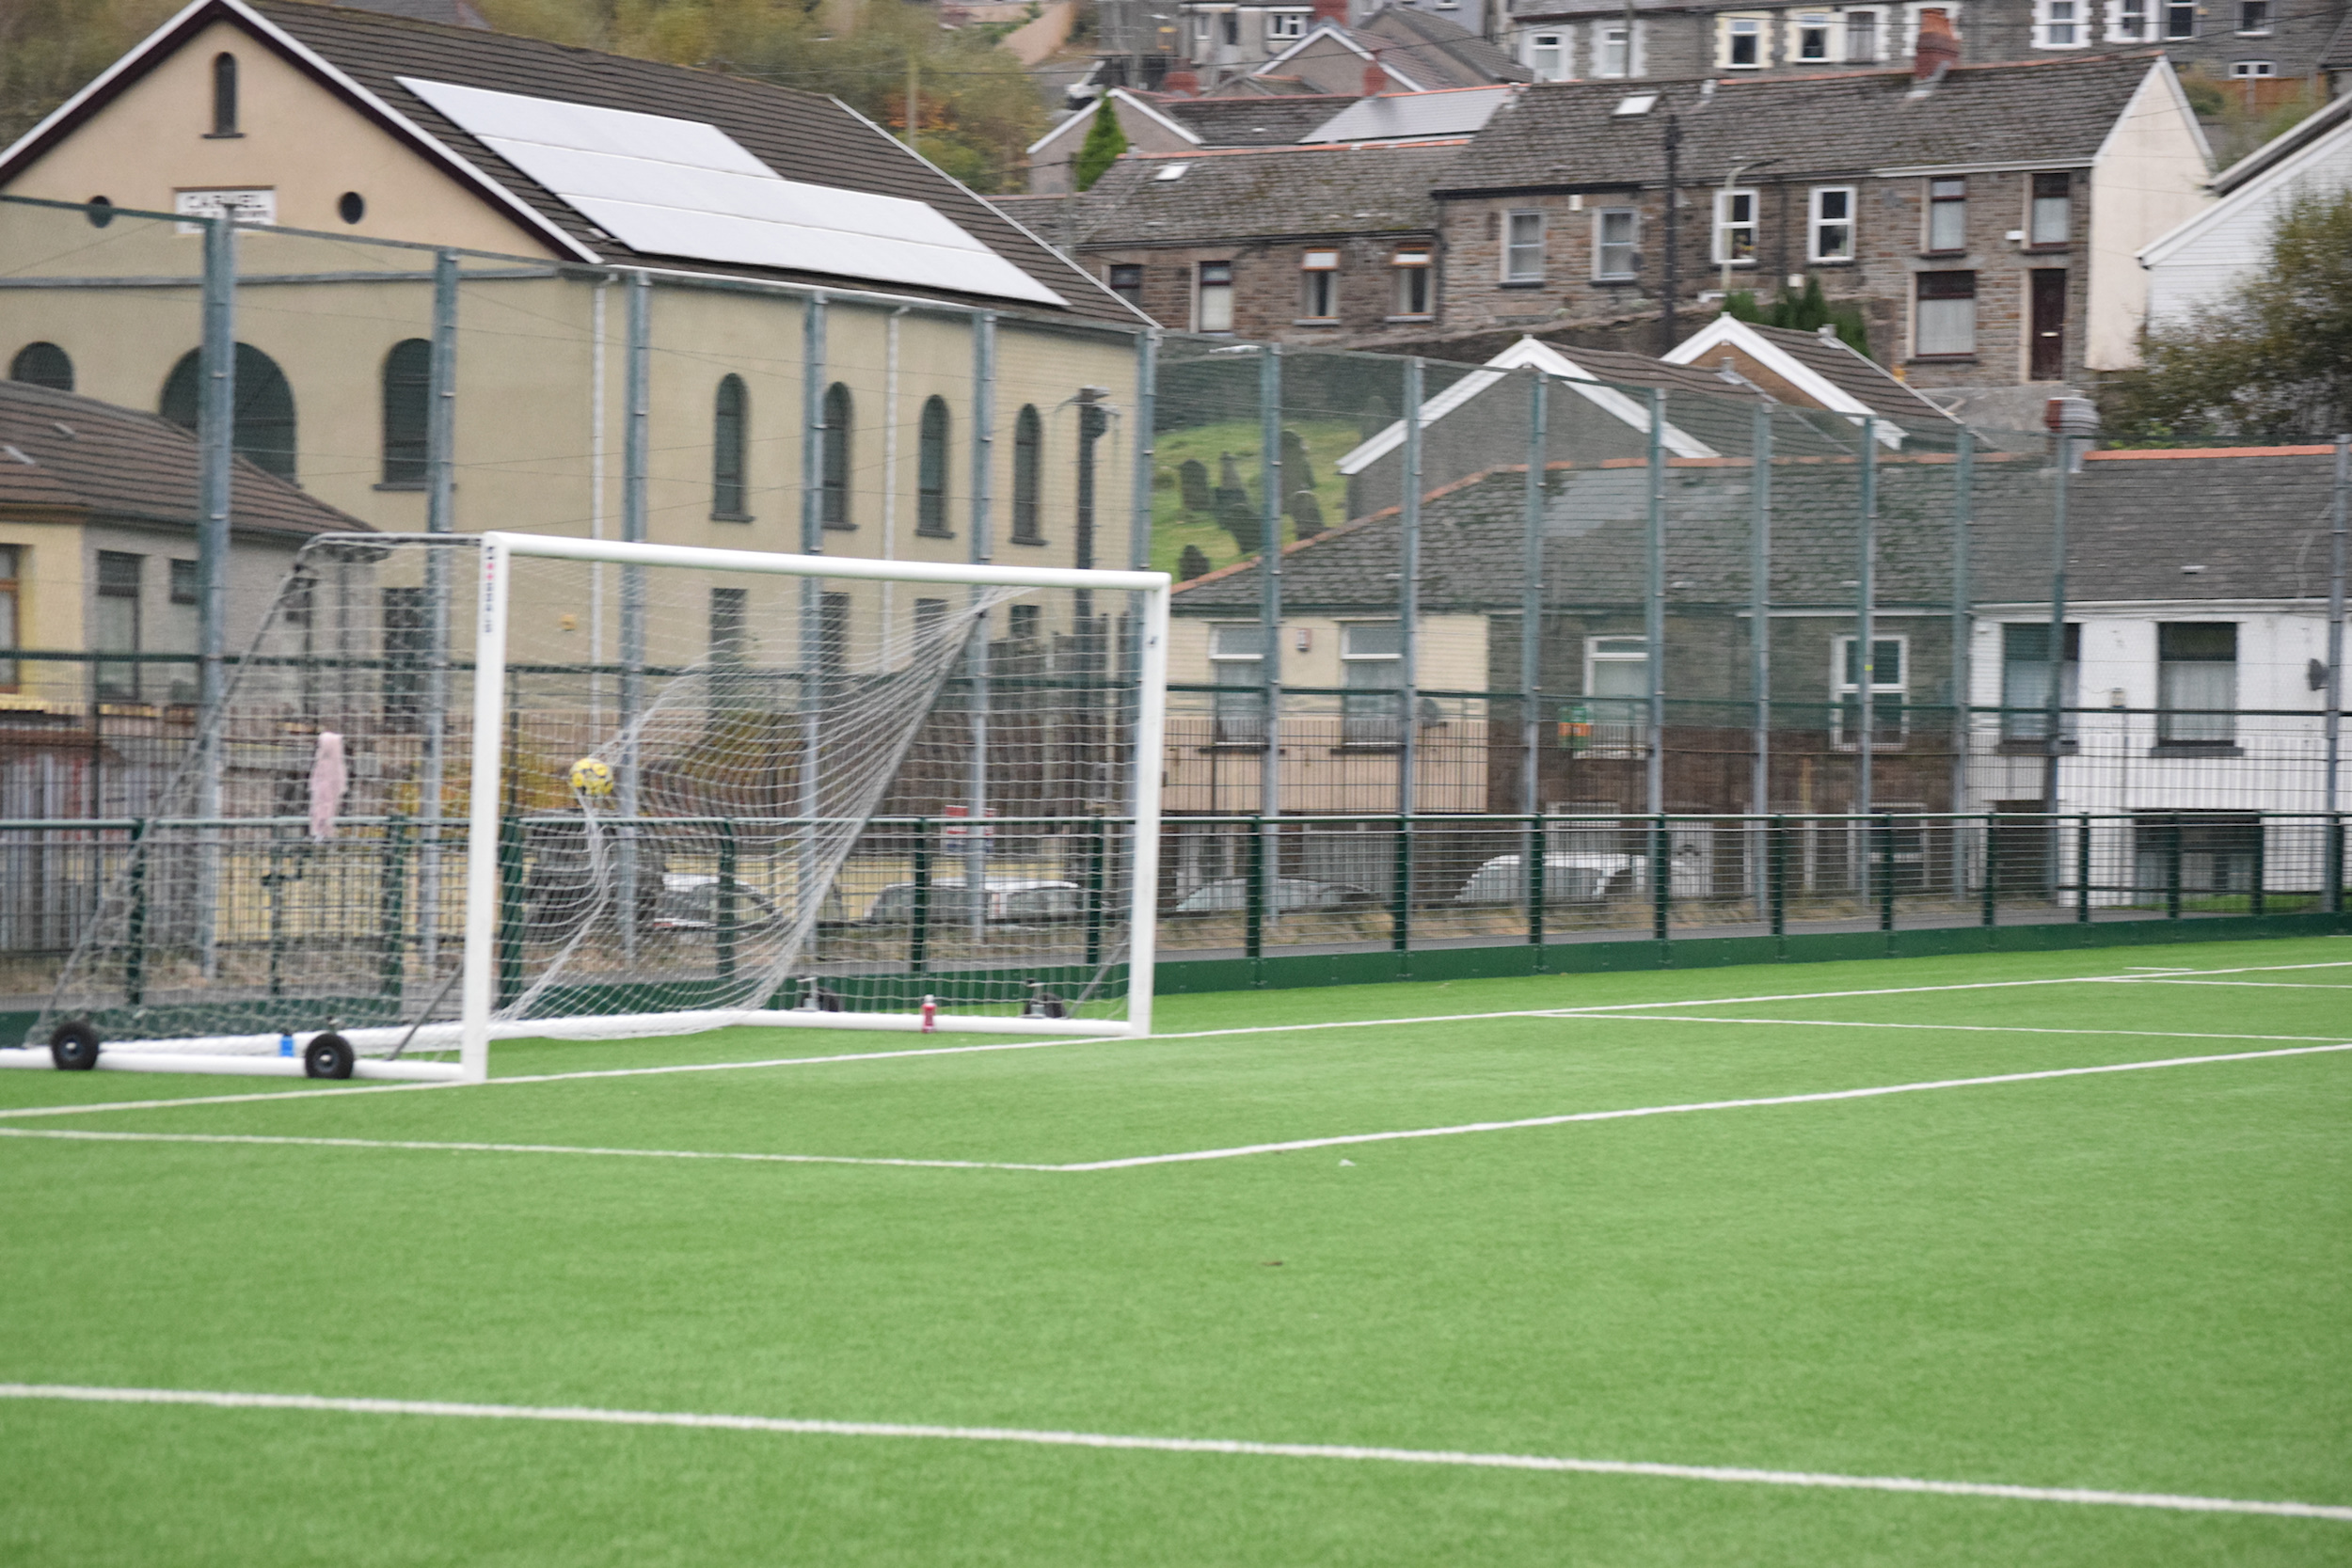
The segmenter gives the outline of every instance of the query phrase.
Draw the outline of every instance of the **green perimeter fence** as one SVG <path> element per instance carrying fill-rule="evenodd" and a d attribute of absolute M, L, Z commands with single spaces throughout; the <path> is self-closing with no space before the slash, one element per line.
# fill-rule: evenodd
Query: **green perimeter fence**
<path fill-rule="evenodd" d="M 2345 929 L 2346 814 L 2149 811 L 2116 814 L 1222 816 L 1168 818 L 1161 840 L 1157 986 L 1161 992 L 2220 938 Z M 341 819 L 334 839 L 312 840 L 305 818 L 0 820 L 0 1038 L 22 1038 L 48 1002 L 65 959 L 97 923 L 120 938 L 82 969 L 68 1010 L 108 1018 L 294 1028 L 418 1021 L 452 1012 L 447 983 L 463 948 L 462 827 L 384 817 Z M 949 818 L 874 819 L 831 889 L 802 973 L 821 978 L 850 1006 L 901 1004 L 913 985 L 952 1006 L 1010 1008 L 1030 982 L 1084 974 L 1125 946 L 1123 819 L 1008 818 L 984 826 L 984 897 L 967 892 L 972 824 Z M 723 986 L 741 941 L 790 902 L 794 820 L 739 820 L 714 843 L 702 819 L 644 818 L 607 825 L 638 840 L 660 874 L 645 881 L 643 945 L 602 965 L 607 989 L 638 977 L 679 1006 L 698 979 Z M 510 816 L 501 839 L 501 972 L 516 974 L 550 903 L 601 896 L 580 879 L 577 816 Z"/>

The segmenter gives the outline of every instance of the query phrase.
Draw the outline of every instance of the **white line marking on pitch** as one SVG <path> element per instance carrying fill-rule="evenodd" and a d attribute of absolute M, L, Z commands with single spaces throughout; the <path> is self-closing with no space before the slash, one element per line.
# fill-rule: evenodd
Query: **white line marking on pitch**
<path fill-rule="evenodd" d="M 2134 977 L 2148 983 L 2260 989 L 2315 989 L 2352 991 L 2352 985 L 2341 983 L 2309 982 L 2265 982 L 2196 979 L 2170 975 L 2146 975 Z"/>
<path fill-rule="evenodd" d="M 0 1109 L 0 1118 L 19 1118 L 358 1095 L 850 1063 L 1026 1050 L 1083 1044 L 1134 1045 L 1144 1040 L 1057 1036 L 1046 1039 L 797 1057 L 572 1071 L 492 1078 L 484 1086 L 441 1083 L 404 1083 Z M 1565 1019 L 1610 1016 L 1629 1010 L 1737 1005 L 2070 984 L 2131 983 L 2156 976 L 2125 974 L 1775 995 L 1616 1004 L 1232 1028 L 1153 1035 L 1145 1039 L 1156 1041 L 1525 1018 Z M 2352 966 L 2351 960 L 2170 972 L 2187 974 L 2222 974 Z"/>
<path fill-rule="evenodd" d="M 889 1166 L 1077 1174 L 1248 1157 L 1373 1143 L 1433 1138 L 1692 1113 L 1838 1101 L 1935 1090 L 2003 1085 L 2072 1077 L 2352 1051 L 2352 1041 L 2264 1051 L 2061 1069 L 1788 1095 L 1583 1112 L 1438 1127 L 1336 1135 L 1198 1150 L 1059 1164 L 648 1149 L 421 1140 L 379 1140 L 294 1135 L 161 1132 L 0 1127 L 0 1137 L 89 1142 L 184 1144 L 560 1155 L 589 1157 Z"/>
<path fill-rule="evenodd" d="M 2352 1522 L 2352 1507 L 2287 1501 L 1740 1467 L 1452 1450 L 1120 1434 L 1055 1430 L 829 1420 L 715 1414 L 131 1387 L 0 1384 L 0 1398 L 19 1400 L 586 1424 L 745 1432 L 769 1434 L 934 1440 L 1259 1458 L 1285 1458 L 1650 1478 L 1724 1483 L 1886 1492 L 2202 1513 L 2242 1513 Z"/>
<path fill-rule="evenodd" d="M 1708 1023 L 1954 1032 L 2019 1033 L 2044 1035 L 2295 1042 L 2335 1042 L 2339 1037 L 2319 1037 L 2036 1026 L 1751 1018 L 1679 1015 L 1612 1014 L 1611 1022 L 1651 1022 L 1703 1024 Z"/>

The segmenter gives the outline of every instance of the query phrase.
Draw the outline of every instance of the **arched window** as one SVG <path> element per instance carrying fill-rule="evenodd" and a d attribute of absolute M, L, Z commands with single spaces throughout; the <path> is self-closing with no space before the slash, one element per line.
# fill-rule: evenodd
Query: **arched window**
<path fill-rule="evenodd" d="M 1042 433 L 1041 417 L 1034 405 L 1023 405 L 1015 420 L 1012 483 L 1012 543 L 1044 544 L 1040 520 L 1040 500 Z"/>
<path fill-rule="evenodd" d="M 270 356 L 244 342 L 236 344 L 234 364 L 235 394 L 232 434 L 233 450 L 262 468 L 290 482 L 296 482 L 296 417 L 293 394 L 283 372 Z M 159 404 L 162 417 L 193 432 L 199 427 L 200 350 L 191 350 L 179 360 L 167 380 Z"/>
<path fill-rule="evenodd" d="M 718 520 L 751 521 L 746 510 L 745 441 L 748 399 L 745 385 L 739 376 L 730 373 L 719 382 L 715 397 L 713 433 L 712 517 Z"/>
<path fill-rule="evenodd" d="M 213 127 L 210 135 L 220 137 L 239 135 L 239 94 L 238 63 L 233 54 L 222 53 L 215 57 L 212 71 L 213 94 Z"/>
<path fill-rule="evenodd" d="M 431 343 L 425 339 L 408 339 L 396 343 L 387 355 L 381 372 L 382 415 L 382 483 L 388 486 L 421 486 L 429 480 L 429 440 L 431 384 Z"/>
<path fill-rule="evenodd" d="M 24 346 L 11 360 L 8 379 L 63 392 L 72 392 L 74 386 L 74 372 L 70 356 L 59 346 L 48 341 L 34 341 Z"/>
<path fill-rule="evenodd" d="M 950 420 L 946 400 L 934 395 L 925 403 L 921 415 L 918 444 L 918 532 L 942 537 L 949 536 L 947 511 Z"/>
<path fill-rule="evenodd" d="M 825 528 L 847 529 L 854 527 L 850 506 L 850 473 L 854 413 L 851 394 L 845 384 L 834 383 L 827 389 L 823 404 L 823 426 L 820 450 L 820 521 Z"/>

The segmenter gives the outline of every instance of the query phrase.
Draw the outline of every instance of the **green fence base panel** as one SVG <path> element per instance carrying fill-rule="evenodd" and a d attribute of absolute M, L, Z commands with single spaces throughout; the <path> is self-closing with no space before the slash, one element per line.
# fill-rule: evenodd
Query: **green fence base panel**
<path fill-rule="evenodd" d="M 1522 943 L 1416 951 L 1410 978 L 1444 980 L 1765 964 L 2078 949 L 2145 944 L 2271 939 L 2352 933 L 2352 916 L 2324 913 L 2024 925 L 1766 936 L 1681 938 L 1663 944 L 1646 936 L 1619 941 L 1547 943 L 1539 952 Z M 1235 990 L 1394 982 L 1404 976 L 1393 952 L 1367 952 L 1335 955 L 1270 955 L 1254 966 L 1243 959 L 1168 961 L 1156 966 L 1156 994 L 1169 996 Z"/>

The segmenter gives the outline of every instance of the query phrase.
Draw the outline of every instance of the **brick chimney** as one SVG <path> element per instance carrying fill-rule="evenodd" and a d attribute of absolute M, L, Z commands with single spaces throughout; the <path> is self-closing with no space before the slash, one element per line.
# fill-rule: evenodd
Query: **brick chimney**
<path fill-rule="evenodd" d="M 1349 0 L 1312 0 L 1311 23 L 1328 22 L 1336 25 L 1344 26 L 1348 21 Z"/>
<path fill-rule="evenodd" d="M 1159 90 L 1172 96 L 1196 96 L 1199 91 L 1199 79 L 1197 73 L 1189 70 L 1179 69 L 1168 71 L 1163 76 Z"/>
<path fill-rule="evenodd" d="M 1961 46 L 1950 22 L 1948 12 L 1940 8 L 1924 8 L 1919 11 L 1914 67 L 1915 79 L 1923 82 L 1933 80 L 1960 62 Z"/>
<path fill-rule="evenodd" d="M 1376 53 L 1373 59 L 1367 62 L 1362 76 L 1362 94 L 1368 97 L 1381 94 L 1390 90 L 1393 84 L 1386 70 L 1380 65 Z"/>

